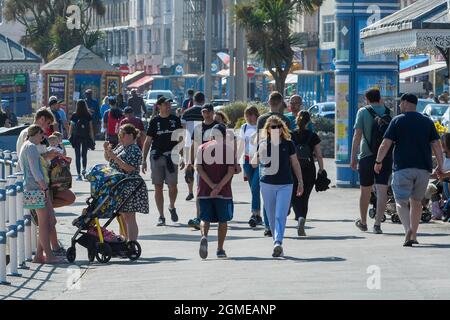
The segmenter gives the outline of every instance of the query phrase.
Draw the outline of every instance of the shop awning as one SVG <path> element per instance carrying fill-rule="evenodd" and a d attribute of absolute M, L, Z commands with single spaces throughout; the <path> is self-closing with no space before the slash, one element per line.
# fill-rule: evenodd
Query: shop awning
<path fill-rule="evenodd" d="M 417 56 L 412 56 L 408 59 L 400 62 L 400 70 L 405 70 L 425 62 L 428 61 L 429 57 L 425 55 L 421 55 Z"/>
<path fill-rule="evenodd" d="M 288 74 L 286 78 L 285 84 L 297 84 L 298 82 L 298 75 L 296 74 Z M 272 84 L 275 84 L 275 80 L 273 80 L 269 82 Z"/>
<path fill-rule="evenodd" d="M 144 77 L 134 82 L 127 86 L 129 88 L 139 88 L 143 86 L 152 82 L 153 81 L 153 77 L 149 76 L 144 76 Z"/>
<path fill-rule="evenodd" d="M 446 64 L 445 62 L 441 62 L 439 63 L 435 63 L 431 65 L 419 68 L 409 71 L 400 73 L 400 79 L 403 80 L 407 78 L 421 75 L 436 70 L 440 70 L 446 68 Z"/>
<path fill-rule="evenodd" d="M 124 82 L 126 83 L 130 83 L 138 77 L 144 74 L 144 71 L 135 71 L 135 72 L 126 76 L 125 75 Z"/>
<path fill-rule="evenodd" d="M 366 54 L 370 55 L 375 54 L 415 52 L 420 53 L 426 52 L 441 53 L 436 47 L 444 49 L 450 48 L 450 22 L 448 14 L 448 7 L 447 0 L 418 0 L 418 1 L 392 14 L 361 30 L 360 37 L 363 42 L 363 49 Z"/>

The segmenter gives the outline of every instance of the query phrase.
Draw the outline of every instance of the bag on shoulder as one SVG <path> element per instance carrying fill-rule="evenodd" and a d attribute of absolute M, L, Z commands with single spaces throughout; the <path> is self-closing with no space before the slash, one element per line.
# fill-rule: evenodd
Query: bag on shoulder
<path fill-rule="evenodd" d="M 67 190 L 72 187 L 72 176 L 70 170 L 70 163 L 65 160 L 61 159 L 55 159 L 50 166 L 50 188 L 58 191 Z"/>
<path fill-rule="evenodd" d="M 23 196 L 23 205 L 24 209 L 40 209 L 45 208 L 46 204 L 46 195 L 44 191 L 38 190 L 34 190 L 32 191 L 24 191 Z"/>
<path fill-rule="evenodd" d="M 78 119 L 74 127 L 74 135 L 75 137 L 84 139 L 90 137 L 90 131 L 89 120 L 85 119 Z"/>
<path fill-rule="evenodd" d="M 296 154 L 301 166 L 304 166 L 309 165 L 312 163 L 313 155 L 313 151 L 310 146 L 310 142 L 312 137 L 312 133 L 309 133 L 309 135 L 305 142 L 301 144 L 297 144 L 296 147 Z"/>
<path fill-rule="evenodd" d="M 370 140 L 366 140 L 369 146 L 371 152 L 376 155 L 381 144 L 384 138 L 385 133 L 389 125 L 392 120 L 392 118 L 390 114 L 390 110 L 385 106 L 385 112 L 382 116 L 378 115 L 372 107 L 366 107 L 366 109 L 370 114 L 373 117 L 374 121 L 371 132 Z"/>

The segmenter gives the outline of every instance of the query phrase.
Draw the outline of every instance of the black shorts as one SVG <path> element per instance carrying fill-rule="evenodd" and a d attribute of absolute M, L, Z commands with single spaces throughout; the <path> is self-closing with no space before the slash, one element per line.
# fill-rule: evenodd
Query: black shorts
<path fill-rule="evenodd" d="M 358 171 L 359 173 L 360 185 L 364 187 L 368 187 L 374 185 L 372 184 L 388 185 L 390 177 L 392 173 L 392 158 L 388 158 L 383 160 L 382 165 L 382 169 L 379 175 L 374 172 L 374 168 L 376 156 L 369 156 L 359 160 Z"/>

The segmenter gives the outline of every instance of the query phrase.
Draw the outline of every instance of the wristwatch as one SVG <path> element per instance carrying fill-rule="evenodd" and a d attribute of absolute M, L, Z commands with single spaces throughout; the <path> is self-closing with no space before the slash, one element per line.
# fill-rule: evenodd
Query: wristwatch
<path fill-rule="evenodd" d="M 380 161 L 375 160 L 375 163 L 378 164 L 382 164 L 382 162 Z"/>

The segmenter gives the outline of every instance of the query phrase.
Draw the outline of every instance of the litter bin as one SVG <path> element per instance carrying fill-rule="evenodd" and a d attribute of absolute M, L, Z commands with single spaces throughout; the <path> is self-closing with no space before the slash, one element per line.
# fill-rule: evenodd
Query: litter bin
<path fill-rule="evenodd" d="M 21 126 L 10 128 L 6 128 L 4 127 L 0 128 L 0 149 L 5 150 L 15 151 L 17 152 L 16 148 L 16 144 L 19 136 L 22 130 L 26 129 L 30 125 L 21 125 Z"/>

